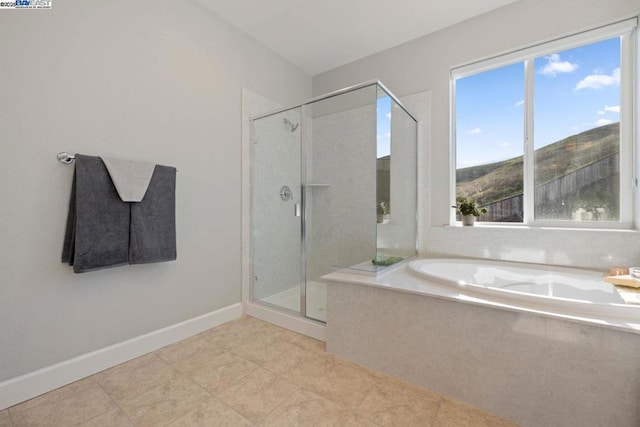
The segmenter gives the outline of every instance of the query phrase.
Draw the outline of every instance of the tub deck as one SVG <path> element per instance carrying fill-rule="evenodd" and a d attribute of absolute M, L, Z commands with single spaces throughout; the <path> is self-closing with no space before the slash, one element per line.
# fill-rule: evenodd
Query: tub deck
<path fill-rule="evenodd" d="M 395 267 L 376 277 L 353 274 L 341 270 L 323 277 L 330 281 L 328 287 L 326 339 L 328 351 L 356 363 L 414 383 L 443 395 L 452 397 L 525 426 L 640 425 L 640 413 L 637 408 L 640 397 L 640 324 L 638 319 L 621 319 L 562 313 L 533 303 L 525 304 L 482 295 L 469 295 L 461 290 L 427 281 L 409 272 L 406 264 Z"/>
<path fill-rule="evenodd" d="M 550 298 L 543 295 L 539 298 L 532 298 L 519 292 L 496 292 L 481 286 L 452 286 L 446 281 L 429 280 L 410 270 L 409 264 L 417 261 L 412 261 L 394 266 L 377 275 L 361 275 L 347 269 L 337 271 L 324 276 L 323 279 L 334 282 L 350 283 L 414 294 L 447 299 L 512 311 L 528 313 L 565 320 L 615 329 L 640 334 L 640 305 L 622 301 L 618 304 L 577 304 L 573 301 L 560 298 Z M 638 298 L 627 294 L 626 298 Z"/>

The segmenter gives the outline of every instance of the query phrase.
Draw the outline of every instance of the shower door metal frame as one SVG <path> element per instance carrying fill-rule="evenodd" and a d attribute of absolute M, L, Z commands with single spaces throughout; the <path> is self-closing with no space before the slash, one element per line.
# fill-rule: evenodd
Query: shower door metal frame
<path fill-rule="evenodd" d="M 403 110 L 412 118 L 417 122 L 418 121 L 411 112 L 409 112 L 395 95 L 383 84 L 377 80 L 371 80 L 366 82 L 341 89 L 322 95 L 310 99 L 302 103 L 289 106 L 277 109 L 264 114 L 262 114 L 250 117 L 249 120 L 252 121 L 273 115 L 296 108 L 309 106 L 307 105 L 329 98 L 341 95 L 345 93 L 361 89 L 368 86 L 377 85 L 383 89 L 398 105 Z M 301 127 L 304 120 L 301 116 Z"/>
<path fill-rule="evenodd" d="M 307 283 L 306 277 L 307 269 L 307 240 L 306 236 L 307 214 L 307 188 L 306 184 L 307 180 L 307 142 L 305 137 L 306 125 L 306 116 L 308 102 L 300 105 L 300 177 L 301 229 L 301 233 L 300 237 L 301 245 L 300 285 L 300 315 L 308 320 L 306 307 Z M 317 321 L 315 318 L 311 320 Z"/>

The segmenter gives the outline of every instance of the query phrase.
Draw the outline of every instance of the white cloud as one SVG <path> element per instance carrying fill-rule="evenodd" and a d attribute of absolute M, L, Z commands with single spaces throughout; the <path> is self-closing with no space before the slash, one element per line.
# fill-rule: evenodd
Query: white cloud
<path fill-rule="evenodd" d="M 472 135 L 476 135 L 482 133 L 482 129 L 478 128 L 475 128 L 468 131 L 468 134 Z"/>
<path fill-rule="evenodd" d="M 500 146 L 505 148 L 510 146 L 511 145 L 509 141 L 505 141 L 501 144 L 502 145 Z"/>
<path fill-rule="evenodd" d="M 520 100 L 514 104 L 514 107 L 519 107 L 523 105 L 524 105 L 524 100 Z"/>
<path fill-rule="evenodd" d="M 605 105 L 603 109 L 597 111 L 597 114 L 603 116 L 601 115 L 605 115 L 608 113 L 620 114 L 620 107 L 619 105 L 615 106 L 611 106 Z"/>
<path fill-rule="evenodd" d="M 597 126 L 602 126 L 607 125 L 613 123 L 615 123 L 611 120 L 602 118 L 595 122 L 596 127 Z"/>
<path fill-rule="evenodd" d="M 593 89 L 598 90 L 610 86 L 615 86 L 619 85 L 620 81 L 620 68 L 616 68 L 611 75 L 605 74 L 597 72 L 586 77 L 579 82 L 576 86 L 575 91 L 583 89 Z"/>
<path fill-rule="evenodd" d="M 391 112 L 388 112 L 386 115 L 387 118 L 390 119 L 391 119 Z"/>
<path fill-rule="evenodd" d="M 578 64 L 572 63 L 568 61 L 560 61 L 560 54 L 553 54 L 545 58 L 549 61 L 543 68 L 539 70 L 540 73 L 547 76 L 554 77 L 560 73 L 571 73 L 575 71 L 579 68 Z"/>

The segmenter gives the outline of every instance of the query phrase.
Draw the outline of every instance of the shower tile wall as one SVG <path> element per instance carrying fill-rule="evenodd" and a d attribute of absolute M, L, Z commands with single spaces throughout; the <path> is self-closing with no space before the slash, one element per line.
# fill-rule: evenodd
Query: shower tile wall
<path fill-rule="evenodd" d="M 308 206 L 307 223 L 307 281 L 318 281 L 322 275 L 329 273 L 333 266 L 350 266 L 370 260 L 376 253 L 375 171 L 376 153 L 375 145 L 376 137 L 376 106 L 372 97 L 372 103 L 336 113 L 312 118 L 312 138 L 307 147 L 310 153 L 307 174 L 309 183 L 329 184 L 329 186 L 319 186 L 307 187 Z"/>

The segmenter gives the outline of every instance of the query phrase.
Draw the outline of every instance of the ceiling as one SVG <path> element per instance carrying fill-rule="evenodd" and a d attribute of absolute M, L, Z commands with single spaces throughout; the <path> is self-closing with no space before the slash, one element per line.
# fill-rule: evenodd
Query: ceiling
<path fill-rule="evenodd" d="M 396 0 L 390 1 L 348 0 L 197 0 L 205 6 L 312 76 L 403 43 L 516 1 L 512 0 Z"/>

